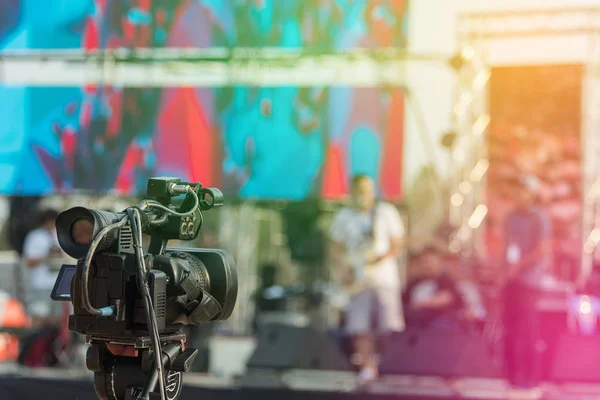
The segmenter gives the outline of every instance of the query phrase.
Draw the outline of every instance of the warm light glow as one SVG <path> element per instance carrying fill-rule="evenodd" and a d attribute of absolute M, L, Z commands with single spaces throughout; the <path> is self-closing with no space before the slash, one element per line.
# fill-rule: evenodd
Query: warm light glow
<path fill-rule="evenodd" d="M 453 153 L 453 158 L 456 162 L 461 163 L 465 161 L 465 153 L 463 149 L 459 148 L 457 148 Z"/>
<path fill-rule="evenodd" d="M 470 93 L 466 92 L 460 96 L 460 97 L 454 108 L 454 112 L 456 116 L 460 118 L 460 117 L 464 116 L 466 111 L 472 102 L 472 97 Z"/>
<path fill-rule="evenodd" d="M 463 194 L 467 194 L 471 191 L 472 187 L 471 183 L 467 181 L 464 181 L 459 184 L 459 189 Z"/>
<path fill-rule="evenodd" d="M 452 252 L 456 253 L 460 251 L 461 249 L 461 243 L 457 240 L 453 240 L 449 245 L 449 250 Z"/>
<path fill-rule="evenodd" d="M 459 99 L 459 105 L 460 103 L 462 107 L 466 108 L 471 104 L 473 99 L 472 95 L 468 92 L 466 92 L 462 94 Z"/>
<path fill-rule="evenodd" d="M 456 237 L 462 242 L 466 242 L 469 240 L 470 236 L 470 230 L 466 229 L 466 227 L 461 227 L 458 231 Z"/>
<path fill-rule="evenodd" d="M 480 115 L 473 126 L 473 127 L 472 131 L 475 136 L 478 136 L 483 134 L 487 128 L 490 122 L 490 116 L 485 113 Z"/>
<path fill-rule="evenodd" d="M 464 112 L 465 111 L 461 109 L 460 104 L 456 104 L 453 109 L 454 114 L 459 118 L 463 116 Z"/>
<path fill-rule="evenodd" d="M 451 204 L 455 207 L 460 207 L 464 202 L 464 197 L 459 193 L 454 193 L 451 198 Z"/>
<path fill-rule="evenodd" d="M 470 177 L 472 182 L 479 182 L 482 180 L 489 168 L 489 161 L 486 159 L 480 159 L 472 171 Z"/>
<path fill-rule="evenodd" d="M 475 54 L 475 49 L 472 47 L 466 47 L 462 50 L 461 54 L 465 61 L 470 61 L 474 58 Z"/>
<path fill-rule="evenodd" d="M 471 228 L 472 229 L 476 229 L 480 227 L 484 219 L 487 214 L 488 210 L 487 206 L 483 204 L 479 204 L 476 208 L 470 218 L 468 223 Z"/>
<path fill-rule="evenodd" d="M 596 245 L 600 242 L 600 228 L 597 227 L 593 229 L 589 236 L 589 240 L 591 244 Z"/>
<path fill-rule="evenodd" d="M 592 184 L 587 192 L 585 199 L 588 203 L 595 203 L 595 202 L 598 197 L 600 193 L 600 180 L 596 179 Z"/>
<path fill-rule="evenodd" d="M 491 71 L 486 69 L 479 72 L 475 78 L 472 85 L 472 88 L 476 91 L 482 90 L 485 87 L 489 80 L 491 76 Z"/>
<path fill-rule="evenodd" d="M 595 249 L 595 245 L 591 243 L 589 242 L 591 241 L 586 241 L 586 242 L 584 245 L 584 252 L 587 254 L 593 254 L 593 253 Z"/>

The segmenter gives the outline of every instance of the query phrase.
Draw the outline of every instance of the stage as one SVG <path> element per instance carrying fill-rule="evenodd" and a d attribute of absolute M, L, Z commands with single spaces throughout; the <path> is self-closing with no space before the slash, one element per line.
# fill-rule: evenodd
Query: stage
<path fill-rule="evenodd" d="M 235 381 L 221 379 L 199 374 L 188 374 L 185 378 L 185 385 L 181 400 L 199 399 L 206 400 L 265 400 L 286 398 L 286 400 L 329 400 L 360 397 L 361 400 L 371 399 L 400 399 L 413 400 L 444 399 L 499 400 L 503 399 L 536 400 L 571 400 L 596 399 L 600 398 L 600 385 L 584 385 L 568 384 L 562 385 L 544 384 L 537 388 L 526 390 L 513 390 L 503 380 L 473 379 L 457 379 L 451 381 L 433 377 L 387 376 L 366 390 L 358 391 L 354 388 L 352 374 L 320 371 L 291 371 L 284 374 L 263 374 L 263 382 L 256 376 L 251 379 L 255 384 L 250 385 L 243 379 Z M 91 376 L 81 370 L 76 371 L 58 370 L 27 370 L 12 367 L 0 369 L 0 400 L 30 400 L 43 395 L 43 400 L 96 400 L 92 385 Z"/>

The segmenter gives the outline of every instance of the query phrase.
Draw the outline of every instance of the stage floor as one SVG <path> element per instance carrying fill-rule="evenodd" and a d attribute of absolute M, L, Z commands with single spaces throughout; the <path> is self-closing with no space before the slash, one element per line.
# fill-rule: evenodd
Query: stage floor
<path fill-rule="evenodd" d="M 198 374 L 187 374 L 184 380 L 185 386 L 181 399 L 224 400 L 265 400 L 286 398 L 286 400 L 322 400 L 339 399 L 360 396 L 361 400 L 371 398 L 420 399 L 520 400 L 600 400 L 600 384 L 544 384 L 530 390 L 517 390 L 510 388 L 503 380 L 489 379 L 461 379 L 449 380 L 433 377 L 393 376 L 382 377 L 380 381 L 361 391 L 356 391 L 353 374 L 322 371 L 290 371 L 283 374 L 254 373 L 249 379 L 229 380 Z M 42 369 L 30 370 L 5 365 L 0 367 L 0 400 L 23 400 L 36 398 L 42 393 L 45 400 L 92 400 L 96 398 L 92 386 L 91 376 L 87 371 L 47 370 Z"/>

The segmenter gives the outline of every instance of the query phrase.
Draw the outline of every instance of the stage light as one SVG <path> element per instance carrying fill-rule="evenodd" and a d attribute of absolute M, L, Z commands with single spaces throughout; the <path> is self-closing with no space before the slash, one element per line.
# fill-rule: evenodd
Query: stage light
<path fill-rule="evenodd" d="M 472 95 L 468 94 L 470 93 L 465 92 L 460 96 L 458 101 L 454 107 L 453 109 L 454 113 L 458 118 L 462 118 L 466 113 L 466 111 L 472 103 L 473 99 Z"/>
<path fill-rule="evenodd" d="M 487 70 L 483 70 L 478 73 L 473 81 L 472 86 L 473 90 L 478 91 L 482 90 L 487 84 L 489 80 L 491 77 L 491 71 Z"/>
<path fill-rule="evenodd" d="M 456 238 L 458 240 L 462 243 L 466 243 L 471 237 L 471 231 L 465 227 L 463 226 L 457 231 Z"/>
<path fill-rule="evenodd" d="M 456 161 L 458 163 L 462 163 L 465 161 L 466 157 L 465 151 L 460 147 L 458 147 L 453 151 L 452 155 L 455 162 Z"/>
<path fill-rule="evenodd" d="M 472 182 L 479 182 L 482 180 L 489 168 L 489 161 L 486 159 L 480 159 L 472 171 L 470 177 Z"/>
<path fill-rule="evenodd" d="M 585 254 L 593 254 L 595 250 L 595 245 L 588 240 L 588 241 L 585 242 L 584 246 L 584 250 Z"/>
<path fill-rule="evenodd" d="M 459 193 L 454 193 L 451 198 L 451 204 L 455 207 L 459 207 L 462 205 L 464 201 L 464 197 Z"/>
<path fill-rule="evenodd" d="M 585 335 L 593 335 L 597 333 L 598 310 L 598 299 L 588 295 L 576 295 L 571 297 L 568 301 L 569 305 L 568 310 L 568 322 L 570 331 L 574 333 Z"/>
<path fill-rule="evenodd" d="M 480 227 L 488 212 L 488 210 L 487 206 L 483 204 L 479 204 L 475 209 L 468 222 L 469 226 L 472 229 L 476 229 Z"/>
<path fill-rule="evenodd" d="M 485 113 L 482 113 L 476 121 L 473 126 L 472 131 L 475 136 L 478 136 L 483 134 L 487 128 L 491 120 L 489 115 Z"/>
<path fill-rule="evenodd" d="M 592 311 L 592 306 L 591 301 L 589 297 L 584 295 L 585 296 L 581 296 L 579 304 L 579 313 L 584 314 L 590 314 Z"/>
<path fill-rule="evenodd" d="M 450 243 L 449 248 L 449 250 L 454 253 L 459 253 L 462 247 L 461 244 L 458 240 L 454 240 Z"/>
<path fill-rule="evenodd" d="M 471 61 L 474 59 L 475 55 L 475 50 L 473 47 L 467 46 L 468 47 L 464 47 L 460 54 L 460 58 L 461 57 L 466 61 Z"/>
<path fill-rule="evenodd" d="M 590 234 L 589 237 L 591 242 L 595 245 L 597 245 L 600 241 L 600 228 L 594 228 Z"/>
<path fill-rule="evenodd" d="M 464 181 L 459 184 L 459 190 L 464 194 L 468 194 L 472 189 L 472 185 L 471 183 L 467 181 Z"/>

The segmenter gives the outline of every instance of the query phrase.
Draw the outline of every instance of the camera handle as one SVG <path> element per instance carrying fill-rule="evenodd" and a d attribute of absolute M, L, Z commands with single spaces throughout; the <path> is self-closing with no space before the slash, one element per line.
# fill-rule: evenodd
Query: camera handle
<path fill-rule="evenodd" d="M 94 371 L 94 387 L 99 400 L 161 400 L 161 394 L 155 391 L 158 380 L 158 370 L 154 364 L 152 355 L 149 348 L 140 349 L 141 355 L 137 357 L 125 357 L 113 355 L 107 348 L 105 344 L 94 344 L 88 349 L 87 360 L 87 366 L 89 370 Z M 162 360 L 165 372 L 166 394 L 166 400 L 177 400 L 181 394 L 182 384 L 182 374 L 189 371 L 193 361 L 198 353 L 196 349 L 188 348 L 184 350 L 182 345 L 178 343 L 170 343 L 162 346 Z"/>

